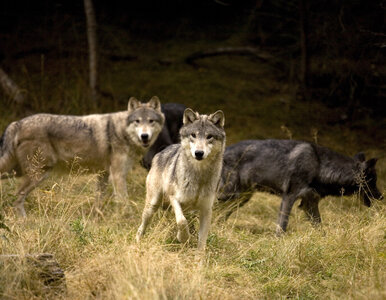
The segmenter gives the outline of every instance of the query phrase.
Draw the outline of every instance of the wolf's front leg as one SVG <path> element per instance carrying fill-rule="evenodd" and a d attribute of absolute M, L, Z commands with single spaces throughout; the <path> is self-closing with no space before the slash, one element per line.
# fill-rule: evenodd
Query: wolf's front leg
<path fill-rule="evenodd" d="M 158 208 L 160 204 L 162 198 L 162 194 L 160 190 L 156 190 L 148 187 L 147 185 L 146 202 L 145 207 L 142 214 L 142 221 L 140 227 L 139 227 L 136 235 L 136 239 L 137 243 L 138 243 L 144 234 L 148 225 L 149 224 L 152 217 Z"/>
<path fill-rule="evenodd" d="M 174 198 L 169 200 L 174 210 L 178 229 L 177 238 L 180 243 L 185 243 L 189 238 L 189 228 L 187 220 L 184 215 L 180 204 L 177 197 L 172 197 Z"/>
<path fill-rule="evenodd" d="M 98 174 L 98 181 L 97 186 L 98 190 L 96 195 L 95 204 L 95 209 L 97 213 L 103 216 L 103 212 L 101 211 L 102 205 L 102 203 L 106 195 L 106 191 L 108 183 L 109 176 L 109 172 L 105 171 L 100 174 Z"/>
<path fill-rule="evenodd" d="M 128 195 L 127 190 L 127 185 L 126 183 L 128 171 L 132 168 L 132 162 L 129 158 L 126 153 L 121 154 L 115 154 L 112 156 L 110 169 L 111 177 L 113 185 L 115 198 L 119 200 L 123 200 L 127 199 Z"/>
<path fill-rule="evenodd" d="M 212 215 L 212 206 L 207 206 L 209 207 L 205 207 L 201 208 L 200 213 L 200 225 L 198 241 L 198 250 L 205 250 L 208 234 L 210 228 Z"/>
<path fill-rule="evenodd" d="M 293 194 L 289 195 L 284 194 L 282 198 L 278 219 L 278 222 L 276 230 L 276 236 L 280 236 L 286 231 L 289 219 L 289 216 L 296 198 Z"/>

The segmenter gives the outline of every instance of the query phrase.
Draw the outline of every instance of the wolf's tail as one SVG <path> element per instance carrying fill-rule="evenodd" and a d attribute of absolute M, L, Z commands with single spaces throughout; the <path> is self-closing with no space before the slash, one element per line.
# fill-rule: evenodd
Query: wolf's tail
<path fill-rule="evenodd" d="M 9 172 L 16 167 L 17 163 L 15 156 L 14 143 L 18 128 L 17 123 L 13 122 L 6 128 L 3 134 L 0 139 L 0 173 L 4 173 Z M 0 175 L 3 177 L 3 174 Z"/>

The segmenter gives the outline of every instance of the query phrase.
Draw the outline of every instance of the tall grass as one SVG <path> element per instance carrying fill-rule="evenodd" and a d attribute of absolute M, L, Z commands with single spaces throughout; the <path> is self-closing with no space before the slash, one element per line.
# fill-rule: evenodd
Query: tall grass
<path fill-rule="evenodd" d="M 288 233 L 277 239 L 274 234 L 280 198 L 269 194 L 256 193 L 250 202 L 239 210 L 226 222 L 214 222 L 210 232 L 206 254 L 202 257 L 196 252 L 197 232 L 186 246 L 175 241 L 176 229 L 173 213 L 158 211 L 142 242 L 138 245 L 133 241 L 144 203 L 146 170 L 138 168 L 128 175 L 129 198 L 122 204 L 107 198 L 102 209 L 103 217 L 93 212 L 96 176 L 87 174 L 81 170 L 73 170 L 69 176 L 54 177 L 32 192 L 26 203 L 27 219 L 17 218 L 12 207 L 16 183 L 14 179 L 0 181 L 0 254 L 19 254 L 21 259 L 0 259 L 0 299 L 34 299 L 49 298 L 82 299 L 273 299 L 281 298 L 320 299 L 386 299 L 386 261 L 386 208 L 383 202 L 368 209 L 355 197 L 329 197 L 321 201 L 322 227 L 314 228 L 305 219 L 301 211 L 294 207 L 290 220 Z M 355 131 L 336 122 L 340 112 L 316 103 L 303 103 L 296 101 L 294 90 L 274 69 L 246 58 L 229 59 L 224 57 L 201 60 L 199 70 L 180 63 L 187 54 L 216 45 L 215 41 L 195 40 L 165 41 L 162 45 L 149 41 L 130 41 L 126 34 L 115 29 L 114 39 L 108 38 L 120 52 L 137 54 L 139 58 L 135 61 L 113 62 L 102 56 L 101 67 L 102 89 L 113 94 L 113 99 L 102 99 L 96 112 L 106 112 L 126 109 L 128 96 L 146 99 L 157 94 L 163 102 L 181 102 L 205 114 L 222 108 L 225 112 L 228 144 L 244 139 L 259 138 L 287 138 L 290 132 L 293 138 L 317 141 L 349 155 L 361 150 L 372 156 L 382 154 L 381 132 L 368 130 Z M 71 51 L 69 59 L 54 55 L 28 57 L 15 63 L 11 75 L 20 85 L 28 90 L 33 111 L 40 112 L 83 114 L 94 112 L 87 98 L 86 56 L 77 47 L 63 48 L 58 53 Z M 27 254 L 51 252 L 65 271 L 67 292 L 59 295 L 47 288 L 38 277 L 35 270 L 22 258 Z M 8 123 L 21 117 L 24 113 L 11 108 L 0 112 L 0 125 L 3 130 Z M 382 158 L 377 166 L 381 191 L 386 192 L 386 162 Z M 158 64 L 158 58 L 174 58 L 177 63 L 167 66 Z M 81 41 L 80 29 L 74 26 L 70 31 Z M 367 128 L 377 125 L 365 119 Z M 213 220 L 220 219 L 216 210 Z M 229 41 L 221 41 L 222 46 Z"/>
<path fill-rule="evenodd" d="M 64 177 L 54 177 L 32 193 L 26 206 L 28 217 L 24 219 L 17 218 L 11 207 L 3 204 L 4 223 L 10 230 L 0 229 L 1 254 L 19 254 L 21 258 L 27 254 L 52 252 L 65 272 L 67 292 L 59 295 L 55 294 L 39 280 L 35 270 L 24 260 L 0 259 L 0 296 L 6 299 L 16 299 L 58 297 L 69 299 L 97 298 L 102 299 L 209 299 L 303 298 L 323 298 L 380 299 L 386 297 L 385 280 L 386 247 L 385 243 L 386 209 L 384 204 L 377 203 L 369 209 L 363 206 L 355 196 L 324 199 L 321 203 L 323 225 L 319 228 L 312 227 L 299 209 L 295 209 L 290 219 L 289 232 L 281 238 L 275 238 L 274 231 L 280 198 L 269 194 L 257 192 L 250 202 L 238 211 L 225 223 L 220 221 L 213 224 L 208 241 L 207 253 L 203 256 L 196 252 L 197 234 L 193 235 L 189 244 L 181 245 L 175 240 L 176 228 L 173 213 L 159 210 L 141 244 L 135 244 L 134 238 L 144 203 L 144 186 L 145 172 L 139 169 L 129 176 L 129 202 L 119 203 L 106 199 L 102 217 L 93 212 L 95 175 L 74 174 Z M 7 193 L 14 185 L 3 181 L 1 201 L 7 200 Z"/>

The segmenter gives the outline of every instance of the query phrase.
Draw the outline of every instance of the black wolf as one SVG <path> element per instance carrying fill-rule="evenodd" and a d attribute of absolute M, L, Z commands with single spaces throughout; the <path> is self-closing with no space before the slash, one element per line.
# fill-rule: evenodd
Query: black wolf
<path fill-rule="evenodd" d="M 180 142 L 179 131 L 183 124 L 183 115 L 186 108 L 185 104 L 173 103 L 162 103 L 161 106 L 161 110 L 165 117 L 165 122 L 161 132 L 156 140 L 149 150 L 145 155 L 143 159 L 142 164 L 146 169 L 150 170 L 152 160 L 155 155 L 170 145 L 175 144 Z"/>
<path fill-rule="evenodd" d="M 327 148 L 307 142 L 291 140 L 279 140 L 269 139 L 267 140 L 246 140 L 227 147 L 224 154 L 224 161 L 220 188 L 219 201 L 222 202 L 239 199 L 241 207 L 251 198 L 254 190 L 268 189 L 282 195 L 282 200 L 278 220 L 277 235 L 286 230 L 289 215 L 296 199 L 301 198 L 300 208 L 304 210 L 309 219 L 315 223 L 320 223 L 321 219 L 318 204 L 320 199 L 328 195 L 349 195 L 359 192 L 366 206 L 370 206 L 372 198 L 379 199 L 383 198 L 376 185 L 377 177 L 375 167 L 377 159 L 373 158 L 366 161 L 363 153 L 359 153 L 352 158 L 341 154 Z M 232 210 L 227 212 L 226 219 L 230 216 Z"/>

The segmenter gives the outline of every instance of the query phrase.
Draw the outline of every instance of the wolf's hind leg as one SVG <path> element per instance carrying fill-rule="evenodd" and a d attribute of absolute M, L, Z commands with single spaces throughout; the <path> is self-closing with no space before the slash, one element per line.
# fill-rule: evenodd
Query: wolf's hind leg
<path fill-rule="evenodd" d="M 321 218 L 318 206 L 320 198 L 320 197 L 315 191 L 314 193 L 312 190 L 301 196 L 301 202 L 299 206 L 305 213 L 307 217 L 313 225 L 319 225 L 321 222 Z"/>
<path fill-rule="evenodd" d="M 132 166 L 129 158 L 128 158 L 126 153 L 121 155 L 117 155 L 112 158 L 110 169 L 112 182 L 113 184 L 114 192 L 116 199 L 121 200 L 126 200 L 128 196 L 127 189 L 127 183 L 126 185 L 127 175 L 129 170 Z"/>
<path fill-rule="evenodd" d="M 160 205 L 162 197 L 162 195 L 160 191 L 152 191 L 148 189 L 147 191 L 146 198 L 146 202 L 145 207 L 142 214 L 142 221 L 140 226 L 138 229 L 136 236 L 136 241 L 139 242 L 141 238 L 144 234 L 146 230 L 146 229 L 150 222 L 152 217 L 157 210 Z"/>
<path fill-rule="evenodd" d="M 22 217 L 26 217 L 26 214 L 24 206 L 24 202 L 28 194 L 34 189 L 44 180 L 48 177 L 49 173 L 47 170 L 45 173 L 40 175 L 39 178 L 33 179 L 31 179 L 28 175 L 24 175 L 21 179 L 21 183 L 18 189 L 16 202 L 15 200 L 14 205 L 17 210 Z"/>

